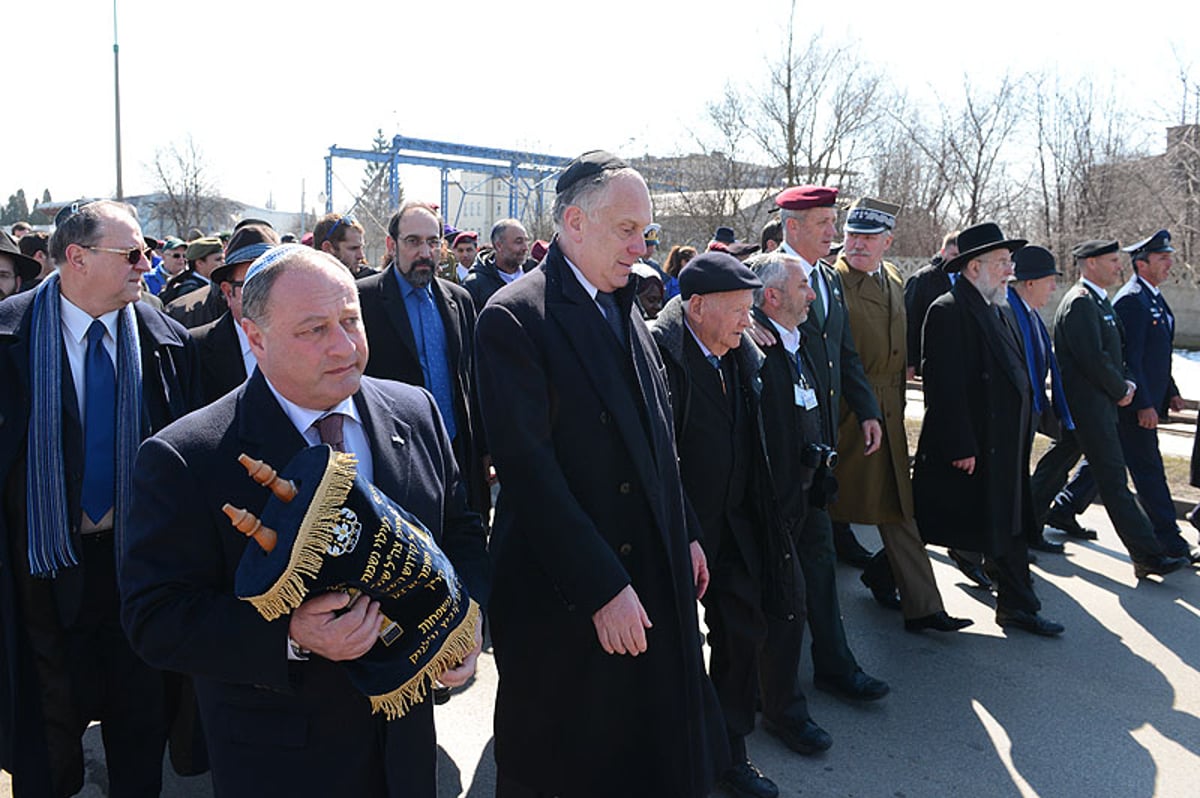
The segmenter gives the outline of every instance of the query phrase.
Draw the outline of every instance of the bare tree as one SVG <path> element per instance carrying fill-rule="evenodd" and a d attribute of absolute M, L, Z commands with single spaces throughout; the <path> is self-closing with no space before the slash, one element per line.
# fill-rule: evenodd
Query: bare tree
<path fill-rule="evenodd" d="M 649 181 L 655 200 L 655 219 L 664 225 L 667 240 L 673 243 L 689 242 L 703 245 L 719 225 L 731 226 L 742 240 L 755 239 L 766 215 L 767 201 L 777 191 L 779 170 L 750 162 L 758 152 L 744 123 L 748 113 L 743 94 L 731 85 L 727 85 L 721 98 L 708 104 L 700 127 L 688 131 L 692 153 L 666 158 L 641 158 L 636 163 Z"/>
<path fill-rule="evenodd" d="M 237 209 L 237 204 L 221 197 L 201 152 L 190 135 L 182 145 L 175 143 L 156 151 L 153 163 L 149 166 L 160 197 L 149 203 L 152 217 L 156 217 L 163 228 L 174 230 L 174 234 L 182 237 L 193 227 L 205 230 L 217 230 L 228 226 L 232 215 Z"/>
<path fill-rule="evenodd" d="M 792 1 L 782 57 L 768 64 L 768 83 L 754 95 L 754 105 L 745 116 L 746 126 L 788 185 L 815 183 L 845 187 L 854 172 L 873 156 L 878 124 L 884 119 L 883 82 L 878 70 L 861 57 L 852 43 L 827 47 L 816 33 L 807 42 L 796 44 L 794 31 L 796 3 Z"/>

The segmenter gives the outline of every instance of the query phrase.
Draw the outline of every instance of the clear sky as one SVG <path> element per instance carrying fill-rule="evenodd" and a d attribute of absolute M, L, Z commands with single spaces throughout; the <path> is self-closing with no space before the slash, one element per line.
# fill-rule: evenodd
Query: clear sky
<path fill-rule="evenodd" d="M 461 0 L 437 3 L 355 0 L 318 4 L 303 2 L 118 0 L 125 193 L 154 191 L 149 166 L 157 149 L 193 138 L 223 195 L 260 205 L 271 195 L 280 210 L 299 210 L 303 181 L 308 209 L 317 206 L 324 179 L 323 158 L 331 145 L 367 149 L 375 132 L 570 156 L 599 146 L 629 156 L 688 151 L 687 129 L 701 125 L 705 106 L 727 83 L 748 86 L 764 78 L 767 62 L 781 52 L 789 0 L 606 0 L 600 3 Z M 799 1 L 796 29 L 800 41 L 819 31 L 829 43 L 847 43 L 911 94 L 927 99 L 957 97 L 965 76 L 984 87 L 1006 72 L 1053 68 L 1066 80 L 1088 79 L 1101 91 L 1112 90 L 1141 114 L 1153 149 L 1162 150 L 1165 124 L 1179 119 L 1180 65 L 1200 81 L 1200 11 L 1187 0 L 1151 0 L 1135 5 L 1018 0 L 993 5 L 933 2 L 851 4 Z M 28 32 L 8 21 L 4 51 L 9 65 L 0 188 L 4 197 L 22 187 L 30 200 L 49 187 L 55 199 L 109 195 L 115 190 L 113 103 L 113 5 L 102 0 L 62 0 L 28 6 L 20 17 Z M 347 208 L 362 174 L 357 162 L 335 160 L 334 208 Z M 436 199 L 436 172 L 414 169 L 405 174 L 408 196 Z"/>

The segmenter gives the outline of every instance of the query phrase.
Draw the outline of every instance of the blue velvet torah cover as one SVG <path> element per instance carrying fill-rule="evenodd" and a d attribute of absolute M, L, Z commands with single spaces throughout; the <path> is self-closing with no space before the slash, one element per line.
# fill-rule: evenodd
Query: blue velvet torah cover
<path fill-rule="evenodd" d="M 420 521 L 356 473 L 356 457 L 321 444 L 301 451 L 279 472 L 281 478 L 292 481 L 299 493 L 288 503 L 272 495 L 259 517 L 264 525 L 276 531 L 279 541 L 269 554 L 253 540 L 248 541 L 235 576 L 236 596 L 251 603 L 268 622 L 291 612 L 308 597 L 331 591 L 361 592 L 380 602 L 384 620 L 377 643 L 359 659 L 342 662 L 353 684 L 370 698 L 373 712 L 383 712 L 393 720 L 427 697 L 429 685 L 447 669 L 458 665 L 472 649 L 480 608 L 469 596 L 449 560 Z"/>

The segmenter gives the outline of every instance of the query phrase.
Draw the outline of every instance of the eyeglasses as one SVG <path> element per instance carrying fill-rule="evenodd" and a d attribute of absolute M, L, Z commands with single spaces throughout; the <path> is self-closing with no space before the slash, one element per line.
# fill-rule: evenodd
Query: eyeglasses
<path fill-rule="evenodd" d="M 411 249 L 417 249 L 426 244 L 432 251 L 439 251 L 443 240 L 438 236 L 424 238 L 414 235 L 404 236 L 400 241 L 406 246 Z"/>
<path fill-rule="evenodd" d="M 131 265 L 137 265 L 144 258 L 148 258 L 148 250 L 138 247 L 134 247 L 127 250 L 106 247 L 92 246 L 87 246 L 85 249 L 124 255 L 127 262 Z"/>
<path fill-rule="evenodd" d="M 330 228 L 325 235 L 320 243 L 330 241 L 333 235 L 342 224 L 352 225 L 356 223 L 353 215 L 347 214 L 340 217 Z"/>
<path fill-rule="evenodd" d="M 167 252 L 168 256 L 174 258 L 179 259 L 183 259 L 185 256 L 185 252 L 181 251 L 176 251 L 174 252 Z"/>

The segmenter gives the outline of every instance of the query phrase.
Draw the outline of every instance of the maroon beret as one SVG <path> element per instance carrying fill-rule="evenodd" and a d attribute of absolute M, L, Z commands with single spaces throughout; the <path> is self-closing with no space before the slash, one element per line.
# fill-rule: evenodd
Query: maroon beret
<path fill-rule="evenodd" d="M 786 188 L 778 194 L 775 200 L 776 205 L 783 209 L 792 210 L 801 210 L 819 207 L 832 207 L 835 203 L 838 192 L 837 188 L 811 185 L 804 185 Z"/>
<path fill-rule="evenodd" d="M 460 243 L 467 241 L 476 242 L 478 238 L 478 232 L 474 231 L 459 231 L 453 240 L 452 247 L 456 247 Z"/>

